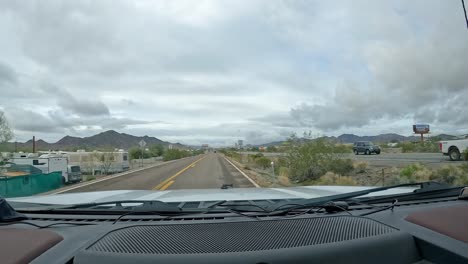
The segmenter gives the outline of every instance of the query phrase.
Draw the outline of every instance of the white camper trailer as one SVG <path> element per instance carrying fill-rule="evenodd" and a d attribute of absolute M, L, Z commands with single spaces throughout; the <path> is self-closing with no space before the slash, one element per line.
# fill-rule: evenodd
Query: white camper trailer
<path fill-rule="evenodd" d="M 40 155 L 33 153 L 14 153 L 12 158 L 9 161 L 16 164 L 31 165 L 41 170 L 44 174 L 60 171 L 62 174 L 62 178 L 64 183 L 70 183 L 77 182 L 81 181 L 81 175 L 78 177 L 69 177 L 68 168 L 68 158 L 58 155 L 46 154 Z"/>
<path fill-rule="evenodd" d="M 69 165 L 78 165 L 83 173 L 93 174 L 99 174 L 103 173 L 106 174 L 117 173 L 125 171 L 129 169 L 129 157 L 127 152 L 120 150 L 121 151 L 109 152 L 86 152 L 82 151 L 61 153 L 69 159 Z"/>

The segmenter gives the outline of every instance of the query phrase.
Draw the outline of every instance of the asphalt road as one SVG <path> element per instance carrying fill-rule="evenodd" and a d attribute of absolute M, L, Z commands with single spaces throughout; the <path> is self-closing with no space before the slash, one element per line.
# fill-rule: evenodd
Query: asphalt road
<path fill-rule="evenodd" d="M 437 167 L 445 165 L 459 165 L 466 161 L 450 161 L 448 157 L 449 156 L 445 156 L 441 153 L 382 153 L 379 155 L 358 155 L 350 154 L 349 157 L 354 160 L 359 161 L 364 161 L 368 162 L 374 166 L 381 167 L 403 167 L 409 164 L 418 162 L 425 165 L 429 167 Z"/>
<path fill-rule="evenodd" d="M 252 183 L 235 168 L 225 160 L 223 156 L 212 153 L 206 154 L 179 160 L 173 162 L 127 174 L 125 175 L 88 185 L 72 189 L 62 193 L 114 190 L 160 190 L 183 189 L 194 189 L 219 188 L 224 184 L 233 184 L 233 187 L 239 188 L 246 187 L 254 187 Z"/>

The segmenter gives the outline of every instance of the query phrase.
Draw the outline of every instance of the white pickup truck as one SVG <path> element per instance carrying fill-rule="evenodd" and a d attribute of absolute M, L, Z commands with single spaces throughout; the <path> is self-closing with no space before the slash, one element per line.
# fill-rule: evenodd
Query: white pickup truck
<path fill-rule="evenodd" d="M 463 152 L 468 149 L 468 139 L 463 139 L 465 140 L 459 140 L 441 141 L 439 142 L 439 146 L 440 150 L 444 155 L 448 155 L 451 161 L 452 160 L 453 161 L 460 160 L 461 157 Z"/>

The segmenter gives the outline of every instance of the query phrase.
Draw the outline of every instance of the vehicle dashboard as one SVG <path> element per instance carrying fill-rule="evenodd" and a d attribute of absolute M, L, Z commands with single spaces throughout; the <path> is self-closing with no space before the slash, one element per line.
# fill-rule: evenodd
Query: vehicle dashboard
<path fill-rule="evenodd" d="M 359 263 L 468 263 L 468 232 L 465 227 L 468 220 L 468 201 L 445 198 L 401 203 L 393 208 L 363 216 L 358 216 L 375 210 L 367 207 L 354 207 L 344 212 L 303 214 L 291 216 L 253 218 L 235 214 L 203 214 L 186 217 L 163 218 L 151 215 L 130 215 L 114 224 L 114 218 L 104 215 L 48 215 L 30 214 L 28 222 L 43 226 L 56 223 L 86 223 L 91 225 L 59 225 L 42 228 L 21 224 L 0 226 L 2 263 L 126 263 L 130 262 L 147 263 Z"/>

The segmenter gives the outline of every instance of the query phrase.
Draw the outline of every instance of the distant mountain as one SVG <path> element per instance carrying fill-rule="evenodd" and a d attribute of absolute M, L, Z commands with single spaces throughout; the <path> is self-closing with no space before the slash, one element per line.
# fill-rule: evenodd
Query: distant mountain
<path fill-rule="evenodd" d="M 374 136 L 359 136 L 352 134 L 343 134 L 337 137 L 338 142 L 345 143 L 353 143 L 357 141 L 370 141 L 378 143 L 387 142 L 392 142 L 392 141 L 396 142 L 413 141 L 418 140 L 418 137 L 412 136 L 408 137 L 393 133 L 388 133 L 390 134 L 382 134 Z"/>
<path fill-rule="evenodd" d="M 446 134 L 441 134 L 436 136 L 434 137 L 436 137 L 440 140 L 455 140 L 461 138 L 459 137 L 455 136 Z M 464 137 L 460 137 L 462 138 Z"/>
<path fill-rule="evenodd" d="M 100 149 L 128 149 L 137 146 L 141 140 L 145 141 L 147 146 L 158 144 L 166 146 L 171 144 L 176 148 L 186 148 L 185 146 L 179 143 L 172 143 L 163 141 L 155 137 L 144 136 L 142 137 L 135 136 L 124 133 L 119 133 L 113 130 L 109 130 L 89 137 L 80 137 L 66 136 L 55 143 L 49 143 L 42 140 L 36 140 L 36 150 L 63 150 L 74 151 L 78 149 L 85 149 L 89 150 Z M 18 149 L 28 149 L 32 150 L 32 139 L 24 143 L 18 143 Z"/>

